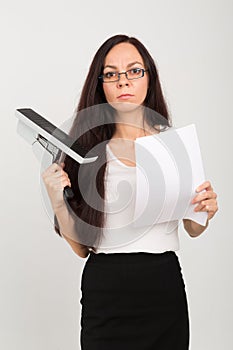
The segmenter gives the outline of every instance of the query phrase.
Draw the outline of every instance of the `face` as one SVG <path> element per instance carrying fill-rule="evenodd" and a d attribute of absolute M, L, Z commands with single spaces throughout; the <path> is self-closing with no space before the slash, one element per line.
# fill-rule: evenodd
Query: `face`
<path fill-rule="evenodd" d="M 132 80 L 128 80 L 124 73 L 120 75 L 120 80 L 116 82 L 111 82 L 103 83 L 103 88 L 107 102 L 114 106 L 118 105 L 122 105 L 122 103 L 129 103 L 138 105 L 142 105 L 145 99 L 147 94 L 148 84 L 148 72 L 145 72 L 143 77 L 136 79 Z M 120 43 L 113 47 L 106 56 L 104 66 L 103 74 L 113 72 L 117 72 L 121 73 L 129 70 L 137 68 L 141 68 L 146 69 L 142 58 L 135 46 L 129 43 Z"/>

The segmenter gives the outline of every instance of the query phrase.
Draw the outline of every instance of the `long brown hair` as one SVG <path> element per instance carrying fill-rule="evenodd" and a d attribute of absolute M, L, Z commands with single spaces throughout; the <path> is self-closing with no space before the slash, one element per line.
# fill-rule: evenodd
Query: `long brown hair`
<path fill-rule="evenodd" d="M 106 55 L 116 45 L 122 43 L 129 43 L 135 46 L 142 57 L 146 68 L 148 69 L 149 79 L 147 95 L 143 104 L 147 107 L 143 117 L 152 128 L 156 123 L 168 126 L 171 126 L 171 121 L 168 113 L 168 109 L 162 91 L 157 70 L 153 59 L 146 48 L 138 39 L 124 35 L 115 35 L 104 42 L 96 53 L 90 66 L 86 80 L 84 84 L 72 127 L 70 131 L 70 136 L 84 146 L 87 150 L 97 154 L 99 158 L 95 162 L 81 165 L 68 156 L 64 156 L 65 170 L 69 176 L 74 194 L 74 198 L 67 203 L 76 219 L 76 229 L 77 235 L 75 238 L 78 242 L 87 246 L 98 247 L 101 241 L 101 235 L 105 220 L 104 209 L 105 188 L 104 184 L 104 180 L 106 165 L 106 145 L 112 137 L 116 129 L 114 121 L 114 111 L 112 107 L 108 105 L 104 94 L 102 83 L 98 77 L 102 74 Z M 55 226 L 56 232 L 60 234 L 57 222 L 55 220 Z M 162 117 L 158 121 L 158 116 Z"/>

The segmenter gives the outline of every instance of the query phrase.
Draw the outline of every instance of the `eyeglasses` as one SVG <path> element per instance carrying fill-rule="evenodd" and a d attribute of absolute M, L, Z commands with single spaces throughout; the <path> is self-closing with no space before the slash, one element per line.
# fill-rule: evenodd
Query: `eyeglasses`
<path fill-rule="evenodd" d="M 132 80 L 141 78 L 145 75 L 143 74 L 149 70 L 147 69 L 138 68 L 134 68 L 121 73 L 117 72 L 111 71 L 99 76 L 98 79 L 105 83 L 111 83 L 116 82 L 120 80 L 120 75 L 125 74 L 125 75 L 128 80 Z"/>

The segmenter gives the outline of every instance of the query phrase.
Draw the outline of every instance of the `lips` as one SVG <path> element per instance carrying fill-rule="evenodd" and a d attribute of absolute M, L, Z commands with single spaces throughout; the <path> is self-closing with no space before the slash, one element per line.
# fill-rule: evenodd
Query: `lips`
<path fill-rule="evenodd" d="M 135 95 L 129 94 L 122 94 L 117 97 L 119 99 L 127 99 L 134 96 Z"/>

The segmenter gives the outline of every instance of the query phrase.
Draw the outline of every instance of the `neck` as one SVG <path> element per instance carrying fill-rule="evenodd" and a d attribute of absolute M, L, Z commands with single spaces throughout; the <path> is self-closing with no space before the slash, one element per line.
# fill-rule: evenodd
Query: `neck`
<path fill-rule="evenodd" d="M 118 123 L 117 124 L 116 130 L 113 136 L 115 138 L 119 138 L 123 139 L 134 140 L 139 137 L 141 137 L 146 135 L 145 129 L 142 127 L 137 126 L 133 125 L 129 125 Z"/>
<path fill-rule="evenodd" d="M 146 135 L 146 122 L 143 121 L 143 113 L 142 109 L 136 109 L 132 111 L 117 112 L 115 119 L 116 130 L 113 136 L 114 138 L 118 138 L 134 140 L 138 137 L 141 137 Z"/>

